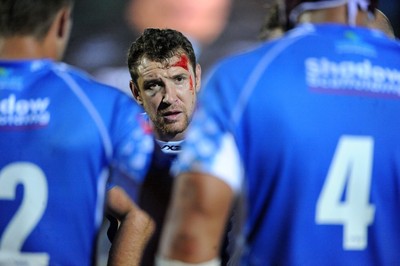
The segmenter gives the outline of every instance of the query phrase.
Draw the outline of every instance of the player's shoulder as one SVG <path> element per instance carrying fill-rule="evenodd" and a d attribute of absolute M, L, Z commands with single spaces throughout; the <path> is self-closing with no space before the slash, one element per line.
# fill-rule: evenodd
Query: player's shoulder
<path fill-rule="evenodd" d="M 281 53 L 286 52 L 286 48 L 287 48 L 294 43 L 299 39 L 303 38 L 308 35 L 312 32 L 312 28 L 306 27 L 302 27 L 304 28 L 294 30 L 282 36 L 277 38 L 259 42 L 249 47 L 245 50 L 231 54 L 223 58 L 216 64 L 212 70 L 214 73 L 220 71 L 220 72 L 231 71 L 240 71 L 237 73 L 244 73 L 248 70 L 254 69 L 256 67 L 260 64 L 268 63 L 272 59 Z"/>
<path fill-rule="evenodd" d="M 54 70 L 59 76 L 63 78 L 66 83 L 70 86 L 77 86 L 82 89 L 86 92 L 90 94 L 96 94 L 100 95 L 104 94 L 115 95 L 122 95 L 128 97 L 125 93 L 115 87 L 106 84 L 99 81 L 93 76 L 84 70 L 69 64 L 61 62 L 59 62 L 54 65 Z"/>
<path fill-rule="evenodd" d="M 90 74 L 79 68 L 63 63 L 58 63 L 56 67 L 57 75 L 63 79 L 69 90 L 73 91 L 75 95 L 83 101 L 89 101 L 100 109 L 116 112 L 118 108 L 118 113 L 122 113 L 126 114 L 133 111 L 139 114 L 142 110 L 141 107 L 134 101 L 133 97 L 129 96 L 128 94 L 117 88 L 103 83 L 97 80 Z"/>
<path fill-rule="evenodd" d="M 390 37 L 382 31 L 378 29 L 375 29 L 362 26 L 354 26 L 342 24 L 333 23 L 315 24 L 305 23 L 300 25 L 293 30 L 289 32 L 288 36 L 293 36 L 303 34 L 303 36 L 307 36 L 313 39 L 318 38 L 322 40 L 329 40 L 336 43 L 342 43 L 345 41 L 361 44 L 367 43 L 371 45 L 379 45 L 383 43 L 399 47 L 399 42 L 395 39 Z"/>

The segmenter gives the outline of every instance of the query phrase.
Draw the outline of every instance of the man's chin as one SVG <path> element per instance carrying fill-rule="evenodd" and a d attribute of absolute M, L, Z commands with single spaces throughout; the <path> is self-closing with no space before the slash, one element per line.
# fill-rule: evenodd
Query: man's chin
<path fill-rule="evenodd" d="M 186 128 L 186 127 L 179 125 L 168 125 L 164 127 L 164 130 L 165 134 L 170 135 L 176 135 L 182 133 Z"/>

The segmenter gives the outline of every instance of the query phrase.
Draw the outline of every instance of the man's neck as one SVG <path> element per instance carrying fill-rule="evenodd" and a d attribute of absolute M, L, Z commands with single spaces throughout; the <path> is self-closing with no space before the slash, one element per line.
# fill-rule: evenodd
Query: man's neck
<path fill-rule="evenodd" d="M 50 49 L 45 43 L 38 40 L 32 37 L 28 36 L 16 36 L 12 37 L 0 39 L 0 59 L 11 60 L 33 59 L 50 58 L 56 58 L 54 49 Z"/>

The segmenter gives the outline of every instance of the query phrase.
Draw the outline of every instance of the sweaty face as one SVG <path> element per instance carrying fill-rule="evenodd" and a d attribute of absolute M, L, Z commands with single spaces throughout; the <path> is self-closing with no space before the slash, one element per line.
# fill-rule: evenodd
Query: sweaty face
<path fill-rule="evenodd" d="M 142 105 L 149 116 L 154 126 L 154 130 L 157 138 L 166 141 L 183 139 L 183 135 L 191 119 L 196 102 L 199 87 L 198 74 L 195 78 L 194 70 L 187 56 L 183 54 L 179 56 L 174 56 L 167 61 L 162 63 L 143 58 L 138 69 L 139 76 L 137 84 L 139 88 L 135 88 L 134 95 L 138 103 Z"/>

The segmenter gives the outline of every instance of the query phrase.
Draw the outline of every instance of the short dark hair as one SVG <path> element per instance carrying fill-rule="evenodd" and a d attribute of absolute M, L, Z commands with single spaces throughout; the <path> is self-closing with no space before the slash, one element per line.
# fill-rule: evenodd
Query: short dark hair
<path fill-rule="evenodd" d="M 141 58 L 146 57 L 153 61 L 164 62 L 171 57 L 185 53 L 188 57 L 194 70 L 196 66 L 196 58 L 192 44 L 181 32 L 171 29 L 163 29 L 149 28 L 144 30 L 143 34 L 132 43 L 128 52 L 128 67 L 133 82 L 137 85 L 137 79 L 138 77 L 137 68 L 140 64 Z"/>
<path fill-rule="evenodd" d="M 57 12 L 62 8 L 68 6 L 72 6 L 74 0 L 0 0 L 0 37 L 23 36 L 29 35 L 39 39 L 43 39 L 48 32 Z"/>

